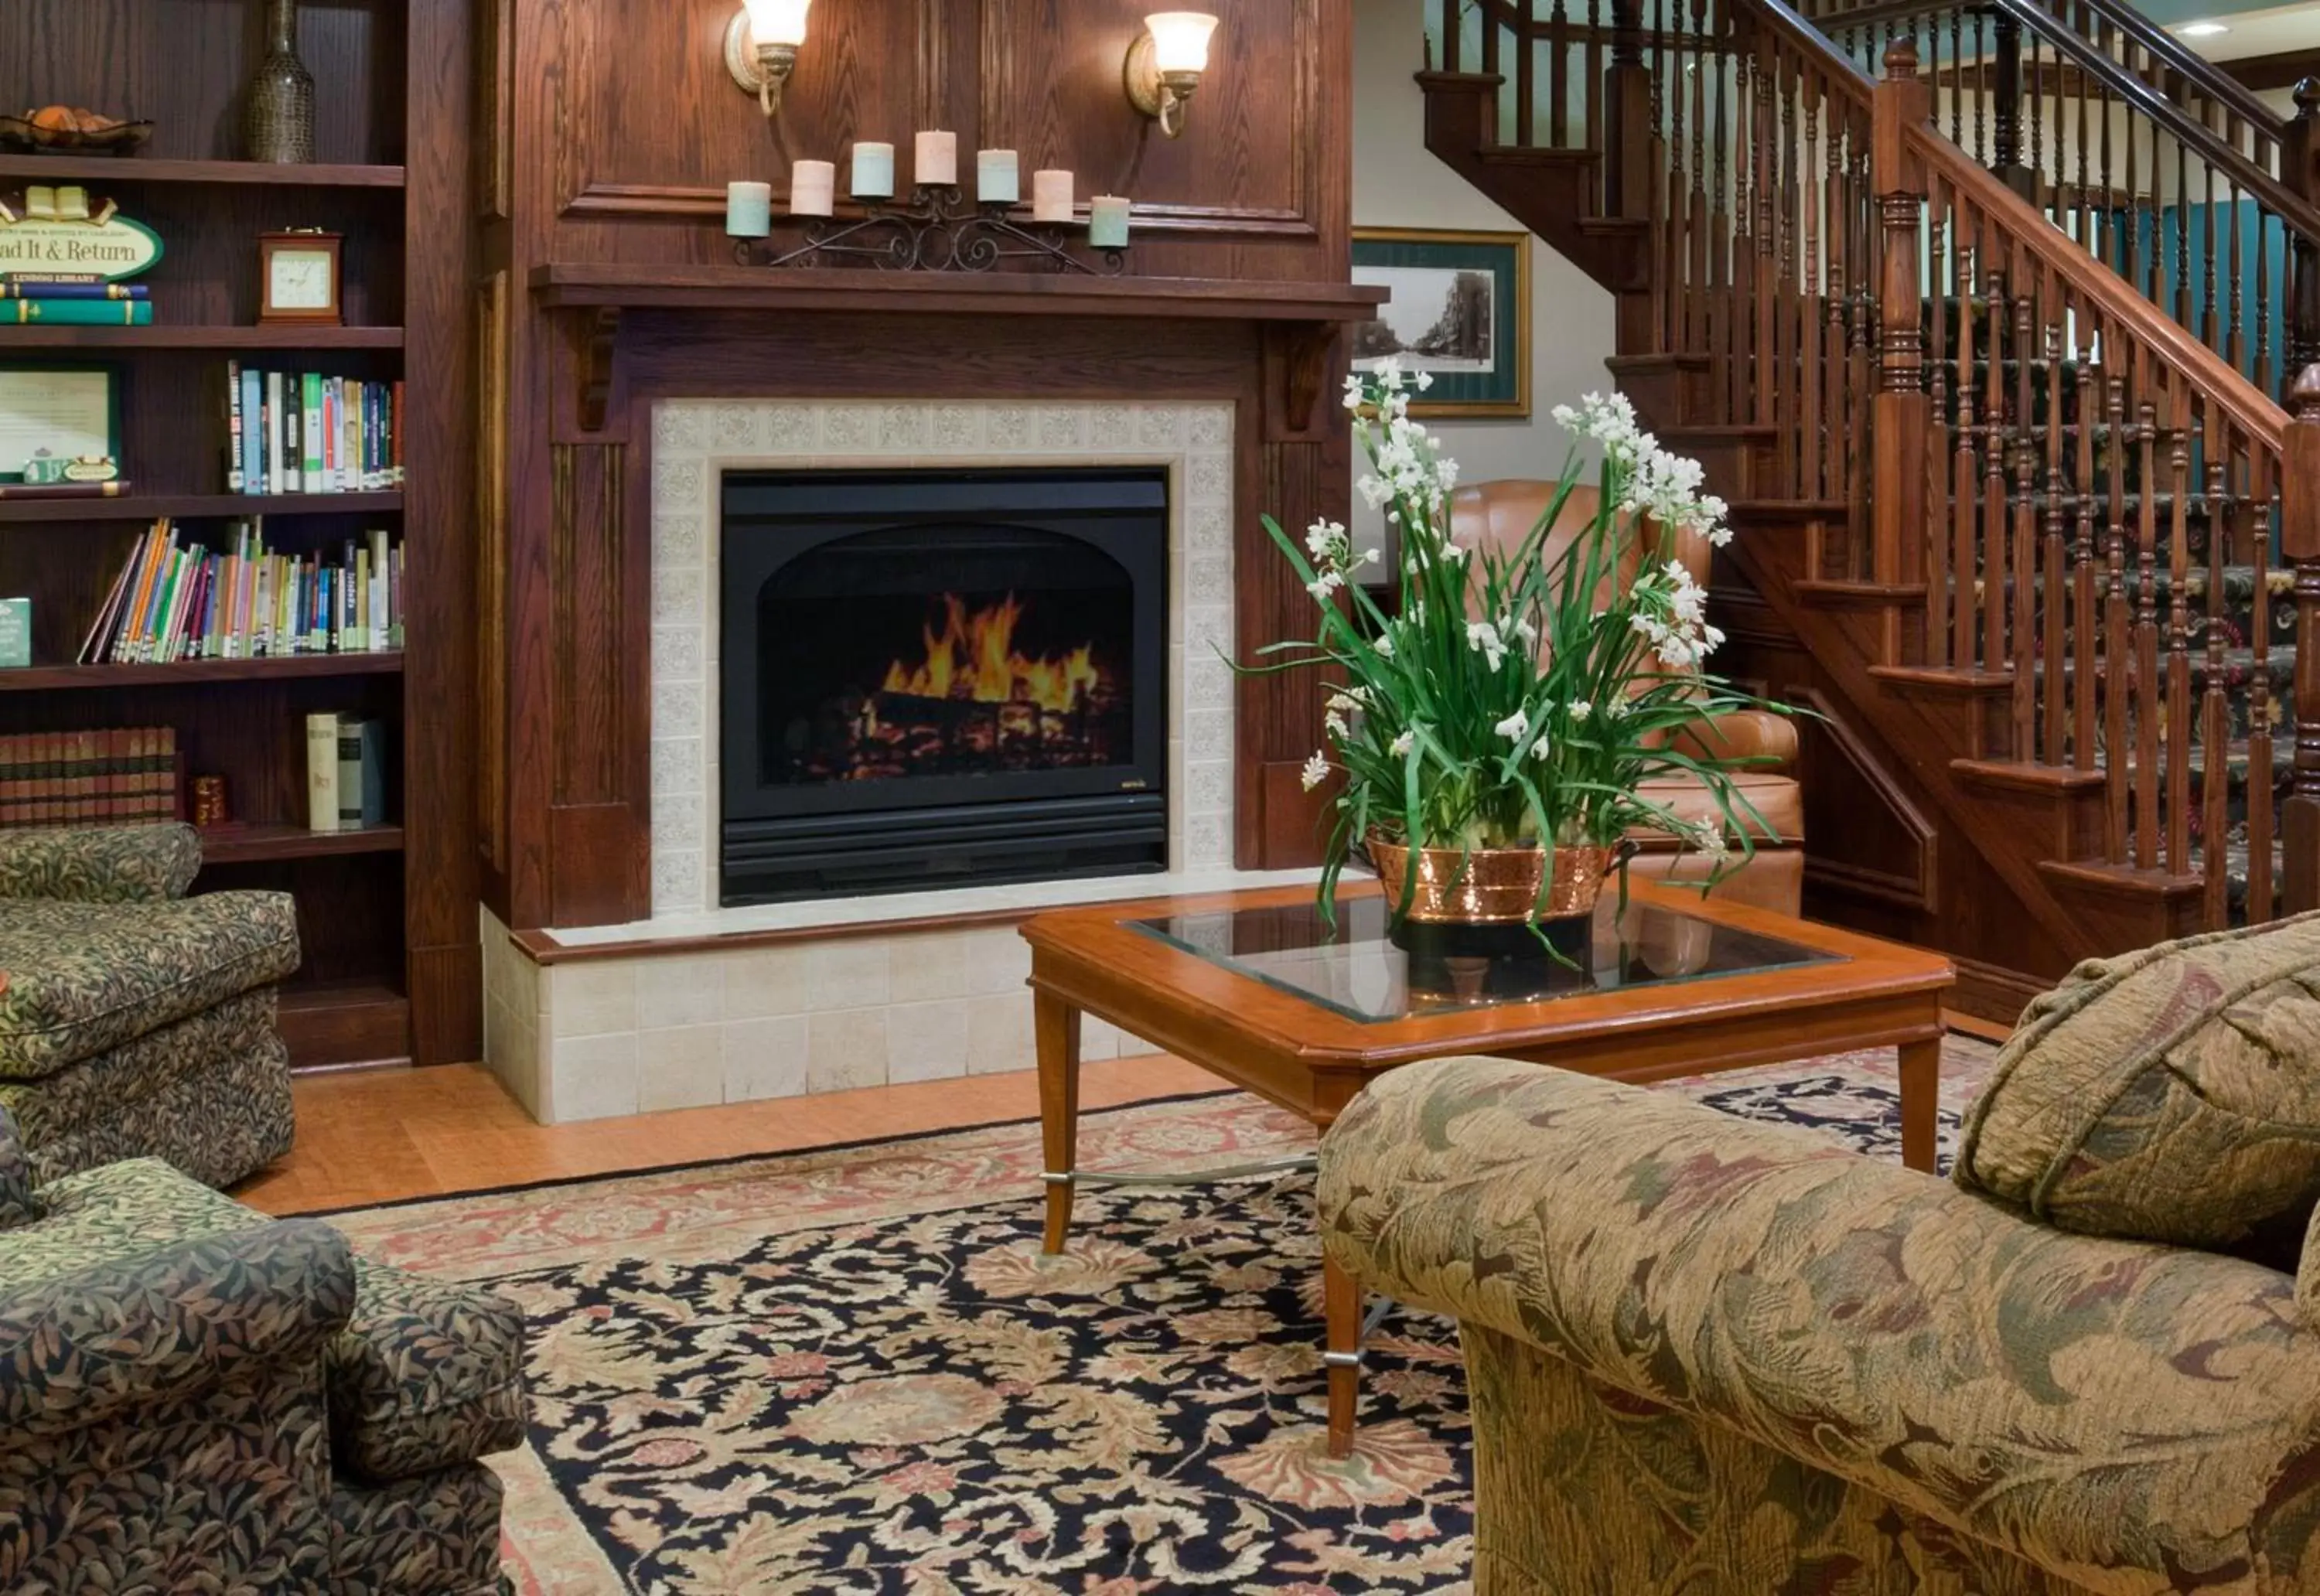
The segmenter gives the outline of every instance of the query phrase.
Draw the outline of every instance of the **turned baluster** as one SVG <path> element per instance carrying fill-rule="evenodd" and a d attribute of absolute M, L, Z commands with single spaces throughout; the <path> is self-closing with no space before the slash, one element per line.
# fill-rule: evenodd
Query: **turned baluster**
<path fill-rule="evenodd" d="M 2320 243 L 2282 224 L 2293 257 L 2285 287 L 2288 296 L 2286 322 L 2288 358 L 2282 375 L 2303 373 L 2320 359 Z M 2320 78 L 2306 77 L 2295 89 L 2296 115 L 2288 123 L 2280 155 L 2283 181 L 2308 201 L 2320 204 Z M 2259 338 L 2259 359 L 2266 353 Z M 2264 261 L 2263 252 L 2259 249 L 2259 265 Z"/>
<path fill-rule="evenodd" d="M 1921 231 L 1926 193 L 1926 177 L 1909 146 L 1909 137 L 1931 117 L 1930 91 L 1919 77 L 1915 42 L 1906 38 L 1896 42 L 1885 59 L 1885 76 L 1876 87 L 1871 157 L 1872 178 L 1882 223 L 1878 381 L 1871 418 L 1873 534 L 1871 579 L 1885 586 L 1923 578 L 1921 551 L 1925 536 L 1927 403 L 1925 391 Z M 1889 659 L 1898 662 L 1894 634 L 1899 612 L 1890 612 L 1888 626 Z"/>
<path fill-rule="evenodd" d="M 2292 792 L 2283 807 L 2281 828 L 2284 848 L 2286 909 L 2292 913 L 2320 909 L 2320 365 L 2306 365 L 2293 385 L 2291 422 L 2284 431 L 2280 466 L 2281 554 L 2293 567 L 2297 648 L 2293 692 L 2296 743 Z"/>
<path fill-rule="evenodd" d="M 1654 175 L 1651 164 L 1654 125 L 1653 81 L 1644 53 L 1645 37 L 1641 0 L 1613 0 L 1614 35 L 1610 59 L 1602 86 L 1605 122 L 1607 187 L 1610 216 L 1644 221 L 1651 216 Z"/>

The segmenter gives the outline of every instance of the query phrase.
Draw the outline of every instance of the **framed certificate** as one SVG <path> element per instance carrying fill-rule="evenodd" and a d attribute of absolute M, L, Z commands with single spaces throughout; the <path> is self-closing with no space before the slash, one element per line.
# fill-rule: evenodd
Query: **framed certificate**
<path fill-rule="evenodd" d="M 116 372 L 112 367 L 0 363 L 0 482 L 22 482 L 26 464 L 42 451 L 65 459 L 99 456 L 121 458 L 120 410 Z"/>

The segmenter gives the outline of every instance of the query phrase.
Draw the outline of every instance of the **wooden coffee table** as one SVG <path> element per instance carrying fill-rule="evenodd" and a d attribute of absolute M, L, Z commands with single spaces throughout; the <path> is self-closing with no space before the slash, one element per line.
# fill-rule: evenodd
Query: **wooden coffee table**
<path fill-rule="evenodd" d="M 1416 962 L 1387 941 L 1384 908 L 1373 882 L 1342 889 L 1337 936 L 1328 938 L 1309 888 L 1294 887 L 1114 904 L 1039 914 L 1021 928 L 1031 948 L 1047 1185 L 1046 1251 L 1063 1250 L 1077 1184 L 1119 1178 L 1076 1170 L 1081 1017 L 1090 1013 L 1325 1128 L 1372 1078 L 1403 1063 L 1466 1053 L 1534 1060 L 1619 1082 L 1645 1083 L 1868 1047 L 1899 1047 L 1903 1162 L 1918 1170 L 1934 1169 L 1943 998 L 1955 976 L 1944 957 L 1637 880 L 1614 930 L 1606 913 L 1587 974 L 1542 963 Z M 1324 1256 L 1329 1443 L 1335 1455 L 1351 1448 L 1361 1363 L 1362 1295 L 1358 1282 Z"/>

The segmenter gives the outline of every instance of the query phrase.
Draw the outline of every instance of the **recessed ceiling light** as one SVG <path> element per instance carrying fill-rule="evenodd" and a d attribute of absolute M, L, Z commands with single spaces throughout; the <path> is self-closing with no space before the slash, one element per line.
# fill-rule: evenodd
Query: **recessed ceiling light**
<path fill-rule="evenodd" d="M 2208 21 L 2190 23 L 2180 26 L 2177 31 L 2180 36 L 2189 38 L 2200 38 L 2216 36 L 2226 33 L 2230 31 L 2227 25 L 2218 22 Z"/>

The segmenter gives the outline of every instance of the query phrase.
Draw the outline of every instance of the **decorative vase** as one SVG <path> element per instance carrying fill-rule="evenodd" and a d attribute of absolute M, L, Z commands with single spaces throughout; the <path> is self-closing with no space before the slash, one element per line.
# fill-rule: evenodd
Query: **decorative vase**
<path fill-rule="evenodd" d="M 298 0 L 267 0 L 267 50 L 249 86 L 246 116 L 248 155 L 254 161 L 284 164 L 308 164 L 315 159 L 315 81 L 297 55 Z"/>
<path fill-rule="evenodd" d="M 1538 847 L 1470 850 L 1419 848 L 1414 884 L 1409 875 L 1412 849 L 1373 834 L 1364 844 L 1394 914 L 1391 939 L 1403 949 L 1432 958 L 1545 957 L 1548 947 L 1571 960 L 1583 957 L 1589 946 L 1592 918 L 1602 887 L 1622 856 L 1620 848 L 1569 846 L 1550 849 Z"/>

